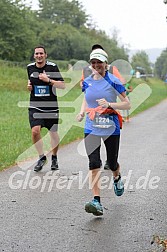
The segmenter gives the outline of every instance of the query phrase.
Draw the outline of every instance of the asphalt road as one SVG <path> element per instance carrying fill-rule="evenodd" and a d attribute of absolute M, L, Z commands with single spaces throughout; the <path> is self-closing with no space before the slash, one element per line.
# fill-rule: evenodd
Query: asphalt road
<path fill-rule="evenodd" d="M 133 118 L 130 123 L 125 123 L 122 132 L 119 160 L 126 185 L 125 194 L 121 197 L 116 197 L 113 191 L 111 173 L 110 171 L 102 171 L 102 182 L 103 188 L 101 192 L 102 203 L 105 209 L 103 217 L 95 217 L 91 214 L 86 213 L 84 209 L 85 202 L 92 199 L 92 194 L 87 181 L 88 165 L 87 158 L 78 153 L 78 149 L 79 140 L 64 147 L 59 150 L 59 160 L 60 172 L 59 174 L 51 172 L 49 162 L 40 173 L 34 173 L 31 168 L 27 170 L 23 170 L 18 167 L 13 167 L 0 172 L 0 251 L 11 252 L 126 252 L 150 252 L 157 249 L 156 245 L 151 245 L 151 241 L 154 234 L 167 238 L 167 196 L 166 198 L 167 167 L 167 99 L 158 105 Z M 105 154 L 104 147 L 102 147 L 102 159 L 104 164 L 105 158 Z"/>

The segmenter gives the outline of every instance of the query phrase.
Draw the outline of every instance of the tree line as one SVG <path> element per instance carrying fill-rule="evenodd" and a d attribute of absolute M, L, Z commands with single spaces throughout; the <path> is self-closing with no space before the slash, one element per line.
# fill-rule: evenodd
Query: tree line
<path fill-rule="evenodd" d="M 35 46 L 41 44 L 45 46 L 50 59 L 68 61 L 69 63 L 75 60 L 83 60 L 88 61 L 92 44 L 98 43 L 103 45 L 109 56 L 109 62 L 119 59 L 129 60 L 128 49 L 123 45 L 119 45 L 117 34 L 110 37 L 103 30 L 99 30 L 94 23 L 89 15 L 87 15 L 82 4 L 77 0 L 39 0 L 39 10 L 33 10 L 31 6 L 27 6 L 26 0 L 0 0 L 0 7 L 1 11 L 0 20 L 0 59 L 19 62 L 28 62 L 33 59 L 33 50 Z M 151 73 L 153 71 L 147 54 L 144 51 L 140 51 L 132 57 L 131 62 L 133 68 L 142 67 L 147 73 Z M 159 75 L 159 71 L 155 71 Z M 158 60 L 158 65 L 160 64 Z"/>
<path fill-rule="evenodd" d="M 155 74 L 160 78 L 163 80 L 167 79 L 167 47 L 166 49 L 162 51 L 161 55 L 157 58 L 155 65 Z"/>
<path fill-rule="evenodd" d="M 0 58 L 4 60 L 17 61 L 25 61 L 30 59 L 33 49 L 36 45 L 41 44 L 45 46 L 51 59 L 66 60 L 74 59 L 83 60 L 87 60 L 91 49 L 92 44 L 97 43 L 103 44 L 104 47 L 108 53 L 110 60 L 114 60 L 117 58 L 128 59 L 128 55 L 124 46 L 119 46 L 117 40 L 108 37 L 104 31 L 98 30 L 96 28 L 90 21 L 90 17 L 85 12 L 82 5 L 76 0 L 69 1 L 67 0 L 39 0 L 39 10 L 33 10 L 27 6 L 24 0 L 0 0 L 0 7 L 1 11 L 0 20 Z"/>

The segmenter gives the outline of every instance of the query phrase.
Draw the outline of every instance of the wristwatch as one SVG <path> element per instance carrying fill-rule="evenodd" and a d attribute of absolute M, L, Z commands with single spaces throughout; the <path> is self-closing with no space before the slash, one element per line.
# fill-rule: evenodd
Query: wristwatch
<path fill-rule="evenodd" d="M 50 77 L 49 80 L 48 84 L 51 85 L 52 83 Z"/>
<path fill-rule="evenodd" d="M 108 108 L 111 109 L 113 109 L 110 102 L 108 104 Z"/>

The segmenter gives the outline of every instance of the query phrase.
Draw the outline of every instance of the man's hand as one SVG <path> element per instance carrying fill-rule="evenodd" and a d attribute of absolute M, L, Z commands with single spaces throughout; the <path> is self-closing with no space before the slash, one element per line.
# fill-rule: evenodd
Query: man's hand
<path fill-rule="evenodd" d="M 27 89 L 31 92 L 33 88 L 32 89 L 32 85 L 30 81 L 31 80 L 28 80 Z"/>
<path fill-rule="evenodd" d="M 39 74 L 39 79 L 47 83 L 49 83 L 49 79 L 50 80 L 45 71 L 42 71 L 44 72 Z"/>

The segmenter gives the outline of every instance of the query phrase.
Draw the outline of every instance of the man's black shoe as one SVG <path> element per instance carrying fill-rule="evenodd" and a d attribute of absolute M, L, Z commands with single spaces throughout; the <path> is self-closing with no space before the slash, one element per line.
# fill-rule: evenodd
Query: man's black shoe
<path fill-rule="evenodd" d="M 37 164 L 34 168 L 35 173 L 36 172 L 39 172 L 47 162 L 47 161 L 46 157 L 42 157 L 44 158 L 38 160 Z"/>
<path fill-rule="evenodd" d="M 57 159 L 52 159 L 51 170 L 59 170 Z"/>
<path fill-rule="evenodd" d="M 104 166 L 105 171 L 106 170 L 111 170 L 108 164 L 107 159 Z"/>

